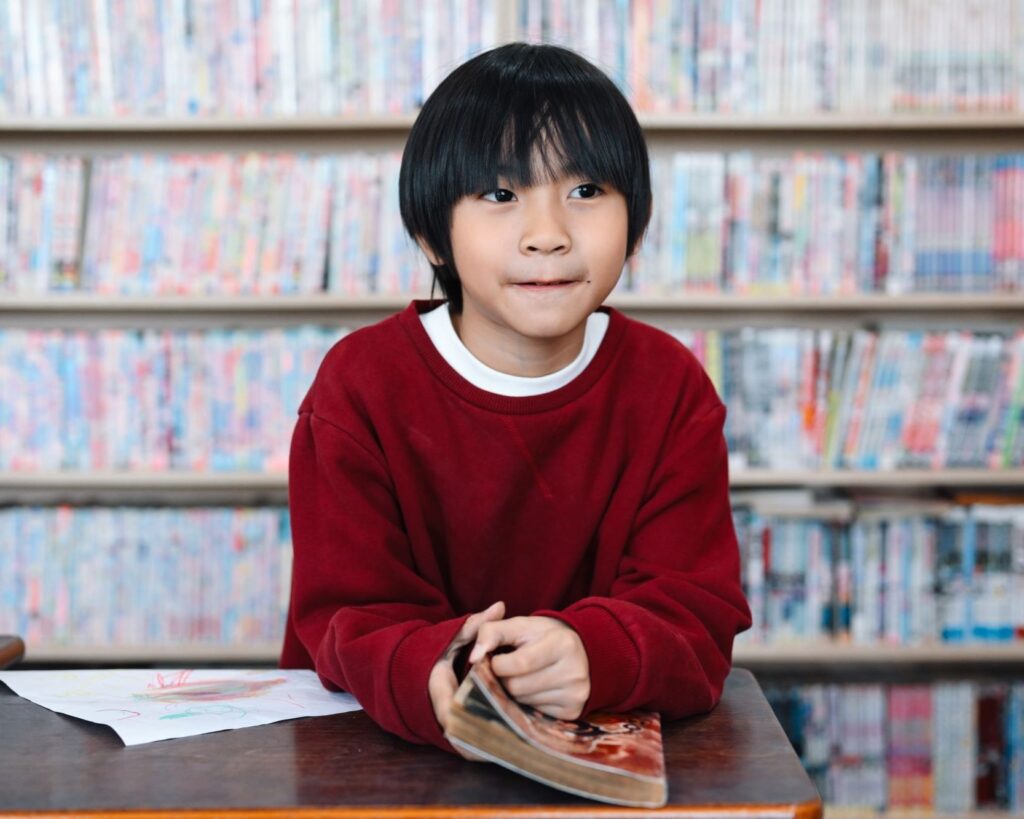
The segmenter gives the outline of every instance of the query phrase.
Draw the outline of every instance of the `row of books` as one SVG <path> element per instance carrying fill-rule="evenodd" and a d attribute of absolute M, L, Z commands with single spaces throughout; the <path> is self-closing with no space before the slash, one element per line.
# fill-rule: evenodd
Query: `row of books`
<path fill-rule="evenodd" d="M 43 643 L 136 644 L 213 641 L 231 645 L 249 639 L 278 640 L 289 568 L 290 541 L 286 509 L 201 507 L 157 508 L 55 506 L 0 509 L 0 562 L 9 569 L 0 575 L 0 631 L 28 634 Z M 744 585 L 754 617 L 754 628 L 740 636 L 740 643 L 814 643 L 830 639 L 864 645 L 995 642 L 1024 639 L 1024 507 L 971 506 L 930 517 L 880 513 L 883 517 L 844 524 L 761 515 L 738 506 L 734 514 L 742 557 Z M 157 612 L 175 609 L 162 627 Z"/>
<path fill-rule="evenodd" d="M 25 154 L 0 158 L 0 291 L 34 293 L 69 290 L 130 295 L 177 293 L 267 294 L 332 292 L 350 295 L 420 293 L 430 281 L 430 265 L 403 228 L 398 207 L 399 152 L 337 155 L 255 154 L 136 154 L 96 157 Z M 708 152 L 655 155 L 651 162 L 655 204 L 648 233 L 621 280 L 620 291 L 656 295 L 696 291 L 820 295 L 861 292 L 987 292 L 1024 290 L 1024 154 L 979 155 L 847 154 L 799 153 L 788 157 Z"/>
<path fill-rule="evenodd" d="M 952 506 L 932 502 L 926 511 L 912 512 L 902 507 L 873 509 L 849 520 L 817 519 L 796 515 L 764 513 L 753 506 L 734 505 L 734 521 L 741 552 L 744 587 L 753 613 L 754 627 L 739 638 L 741 642 L 779 644 L 832 641 L 868 645 L 920 645 L 940 643 L 994 643 L 1024 640 L 1024 506 Z"/>
<path fill-rule="evenodd" d="M 0 9 L 0 115 L 286 116 L 299 114 L 394 113 L 414 111 L 447 73 L 469 56 L 497 44 L 503 4 L 495 0 L 427 0 L 412 7 L 355 0 L 277 0 L 265 3 L 121 3 L 105 0 L 85 4 L 55 0 L 8 0 Z M 619 0 L 516 0 L 511 39 L 554 42 L 579 50 L 609 74 L 639 111 L 696 111 L 774 113 L 817 111 L 1019 110 L 1024 107 L 1024 85 L 1018 57 L 1024 43 L 1024 11 L 1019 0 L 966 3 L 911 0 Z"/>
<path fill-rule="evenodd" d="M 627 290 L 646 293 L 672 293 L 692 290 L 817 295 L 860 292 L 986 292 L 1024 289 L 1024 154 L 982 155 L 922 155 L 899 153 L 800 153 L 787 157 L 743 153 L 680 153 L 652 158 L 655 204 L 652 220 L 639 257 L 629 269 Z"/>
<path fill-rule="evenodd" d="M 177 331 L 163 330 L 0 330 L 0 469 L 111 469 L 284 470 L 291 419 L 326 350 L 346 333 L 346 329 L 308 327 L 284 330 Z M 676 335 L 699 357 L 729 409 L 725 429 L 733 468 L 894 470 L 902 468 L 1021 467 L 1024 461 L 1024 332 L 1012 337 L 953 332 L 746 328 L 739 330 L 677 330 Z"/>
<path fill-rule="evenodd" d="M 675 330 L 675 335 L 695 353 L 704 366 L 729 410 L 725 427 L 733 468 L 761 467 L 778 469 L 843 468 L 870 470 L 959 467 L 999 468 L 1024 466 L 1024 332 L 1013 336 L 952 331 L 779 328 L 745 328 L 737 330 Z"/>
<path fill-rule="evenodd" d="M 0 292 L 36 293 L 74 291 L 128 295 L 179 294 L 411 293 L 422 290 L 430 280 L 430 264 L 402 228 L 397 199 L 400 153 L 357 153 L 334 156 L 245 154 L 179 155 L 145 154 L 91 158 L 24 154 L 0 159 Z"/>
<path fill-rule="evenodd" d="M 273 0 L 269 2 L 142 2 L 43 0 L 6 0 L 0 7 L 0 116 L 60 117 L 65 116 L 239 117 L 385 113 L 404 113 L 418 108 L 441 79 L 468 57 L 497 44 L 498 0 L 428 0 L 411 6 L 362 0 Z"/>
<path fill-rule="evenodd" d="M 519 37 L 556 42 L 576 48 L 611 75 L 625 89 L 635 107 L 642 111 L 699 111 L 737 113 L 1021 110 L 1024 105 L 1024 78 L 1019 57 L 1024 47 L 1024 8 L 1018 0 L 967 3 L 950 0 L 688 0 L 613 2 L 519 0 Z"/>
<path fill-rule="evenodd" d="M 286 471 L 289 443 L 298 407 L 326 351 L 345 331 L 304 326 L 296 329 L 188 331 L 154 330 L 73 331 L 0 329 L 0 470 L 184 469 Z"/>
<path fill-rule="evenodd" d="M 1024 683 L 948 681 L 931 684 L 817 684 L 798 686 L 765 685 L 767 698 L 827 804 L 878 810 L 903 811 L 910 815 L 932 814 L 963 815 L 976 809 L 1009 811 L 1014 816 L 1024 811 Z"/>
<path fill-rule="evenodd" d="M 291 537 L 286 508 L 241 509 L 222 507 L 182 508 L 62 508 L 9 508 L 0 512 L 0 633 L 18 633 L 33 646 L 170 646 L 192 644 L 240 645 L 278 642 L 282 637 L 290 583 Z"/>

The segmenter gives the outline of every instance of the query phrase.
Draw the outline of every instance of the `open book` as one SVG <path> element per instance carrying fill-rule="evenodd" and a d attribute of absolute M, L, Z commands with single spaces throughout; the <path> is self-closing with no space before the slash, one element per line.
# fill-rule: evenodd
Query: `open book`
<path fill-rule="evenodd" d="M 659 713 L 635 711 L 623 714 L 591 713 L 586 720 L 569 721 L 552 718 L 511 698 L 491 669 L 489 656 L 474 664 L 454 697 L 446 736 L 452 745 L 541 782 L 578 795 L 615 804 L 642 807 L 662 807 L 668 800 Z"/>

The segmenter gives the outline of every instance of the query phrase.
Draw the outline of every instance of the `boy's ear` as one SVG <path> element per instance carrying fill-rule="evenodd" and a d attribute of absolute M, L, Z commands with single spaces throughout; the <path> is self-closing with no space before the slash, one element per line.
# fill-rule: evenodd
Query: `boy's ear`
<path fill-rule="evenodd" d="M 443 266 L 443 263 L 438 255 L 433 250 L 425 239 L 421 236 L 417 236 L 416 241 L 420 248 L 426 256 L 431 265 L 435 266 Z"/>

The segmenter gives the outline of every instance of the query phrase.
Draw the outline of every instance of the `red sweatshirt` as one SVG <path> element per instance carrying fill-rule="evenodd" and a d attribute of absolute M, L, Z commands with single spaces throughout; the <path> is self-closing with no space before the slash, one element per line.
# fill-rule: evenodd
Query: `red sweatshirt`
<path fill-rule="evenodd" d="M 346 336 L 327 355 L 300 410 L 291 448 L 289 487 L 294 557 L 291 603 L 281 665 L 314 668 L 326 687 L 350 691 L 379 726 L 408 740 L 452 750 L 435 718 L 428 691 L 428 674 L 469 615 L 503 599 L 507 616 L 542 615 L 560 619 L 578 631 L 588 656 L 592 690 L 585 710 L 657 709 L 668 719 L 709 710 L 717 701 L 730 666 L 733 637 L 751 623 L 740 585 L 738 550 L 730 513 L 723 405 L 692 353 L 669 335 L 608 308 L 609 326 L 595 357 L 580 375 L 555 391 L 528 397 L 507 397 L 480 390 L 456 373 L 434 347 L 417 316 L 437 303 L 417 300 L 399 314 Z"/>

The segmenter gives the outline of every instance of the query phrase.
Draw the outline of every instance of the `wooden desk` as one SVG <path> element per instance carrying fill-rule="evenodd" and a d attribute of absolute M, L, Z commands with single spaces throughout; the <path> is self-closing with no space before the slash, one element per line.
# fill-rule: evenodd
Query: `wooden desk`
<path fill-rule="evenodd" d="M 237 817 L 400 817 L 426 819 L 445 816 L 564 817 L 643 815 L 656 812 L 618 808 L 564 794 L 493 765 L 467 762 L 431 747 L 410 745 L 382 731 L 362 712 L 298 720 L 125 748 L 110 728 L 60 715 L 17 697 L 0 683 L 0 816 L 31 814 L 36 818 L 70 812 L 139 817 L 188 811 L 192 819 L 226 815 Z M 821 802 L 751 673 L 735 669 L 729 677 L 721 704 L 709 714 L 667 724 L 664 737 L 669 779 L 669 804 L 659 815 L 682 817 L 821 817 Z"/>

